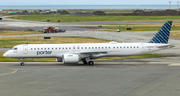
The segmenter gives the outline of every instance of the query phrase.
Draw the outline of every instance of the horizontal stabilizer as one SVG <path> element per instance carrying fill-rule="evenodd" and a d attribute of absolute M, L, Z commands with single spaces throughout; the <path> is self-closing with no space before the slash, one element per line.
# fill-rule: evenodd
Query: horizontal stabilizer
<path fill-rule="evenodd" d="M 157 48 L 160 48 L 165 49 L 174 47 L 176 46 L 172 45 L 168 44 L 169 45 L 165 45 L 157 46 Z"/>

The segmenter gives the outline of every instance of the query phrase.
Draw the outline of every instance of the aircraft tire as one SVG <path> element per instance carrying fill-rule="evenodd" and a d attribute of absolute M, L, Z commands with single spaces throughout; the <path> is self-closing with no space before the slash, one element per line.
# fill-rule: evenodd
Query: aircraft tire
<path fill-rule="evenodd" d="M 95 65 L 94 64 L 94 62 L 93 61 L 89 61 L 89 63 L 87 63 L 91 66 Z"/>
<path fill-rule="evenodd" d="M 21 66 L 24 66 L 24 64 L 25 63 L 21 62 Z"/>

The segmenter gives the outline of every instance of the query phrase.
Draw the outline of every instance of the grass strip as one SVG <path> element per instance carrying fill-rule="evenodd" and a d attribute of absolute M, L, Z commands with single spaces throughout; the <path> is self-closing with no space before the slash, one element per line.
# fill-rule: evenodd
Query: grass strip
<path fill-rule="evenodd" d="M 107 40 L 99 39 L 87 37 L 51 37 L 51 39 L 44 39 L 44 37 L 1 37 L 0 40 L 0 48 L 11 48 L 15 46 L 16 45 L 28 43 L 29 44 L 45 44 L 43 43 L 48 44 L 56 44 L 71 43 L 106 43 L 111 41 Z"/>
<path fill-rule="evenodd" d="M 0 36 L 3 35 L 19 35 L 32 34 L 39 34 L 43 32 L 35 31 L 2 31 L 1 33 L 0 31 Z"/>
<path fill-rule="evenodd" d="M 140 31 L 146 31 L 144 32 L 151 31 L 157 31 L 163 26 L 120 26 L 120 30 L 124 32 Z M 117 32 L 117 29 L 119 29 L 119 26 L 102 26 L 102 28 L 107 29 L 113 29 L 111 30 L 104 30 L 107 31 Z M 180 30 L 180 26 L 172 26 L 171 31 L 176 31 Z M 131 30 L 127 30 L 127 28 L 131 28 Z M 97 28 L 96 26 L 95 28 Z"/>
<path fill-rule="evenodd" d="M 62 22 L 103 22 L 107 21 L 105 22 L 120 21 L 155 21 L 159 20 L 157 21 L 164 20 L 180 20 L 179 16 L 73 16 L 67 15 L 51 14 L 35 14 L 37 15 L 33 14 L 35 15 L 19 15 L 11 17 L 9 18 L 24 20 L 38 21 L 42 21 L 47 22 L 45 21 L 50 20 L 50 22 L 57 22 L 59 20 Z"/>
<path fill-rule="evenodd" d="M 180 32 L 173 32 L 175 33 L 170 33 L 170 36 L 176 37 L 180 37 Z"/>
<path fill-rule="evenodd" d="M 162 57 L 166 57 L 166 55 L 154 54 L 143 54 L 141 55 L 134 56 L 122 57 L 106 57 L 95 59 L 98 60 L 113 60 L 126 59 L 132 59 L 145 58 L 149 58 Z"/>

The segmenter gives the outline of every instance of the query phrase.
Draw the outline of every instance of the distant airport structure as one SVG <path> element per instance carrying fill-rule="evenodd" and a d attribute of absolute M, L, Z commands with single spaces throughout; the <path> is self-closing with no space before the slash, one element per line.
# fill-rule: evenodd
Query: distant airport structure
<path fill-rule="evenodd" d="M 16 10 L 11 9 L 9 10 L 0 10 L 0 13 L 6 13 L 4 14 L 15 13 L 32 13 L 36 14 L 43 13 L 51 13 L 64 14 L 68 14 L 70 13 L 65 10 L 51 9 L 44 9 L 40 10 L 42 9 L 32 10 L 20 10 L 16 9 Z"/>

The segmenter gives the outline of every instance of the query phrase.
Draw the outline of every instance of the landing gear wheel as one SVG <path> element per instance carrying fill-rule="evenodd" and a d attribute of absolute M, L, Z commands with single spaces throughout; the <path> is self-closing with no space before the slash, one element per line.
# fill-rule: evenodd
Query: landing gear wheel
<path fill-rule="evenodd" d="M 21 66 L 24 66 L 24 64 L 25 63 L 21 62 Z"/>
<path fill-rule="evenodd" d="M 89 61 L 89 63 L 87 63 L 91 66 L 95 65 L 94 64 L 94 62 L 93 61 Z"/>

